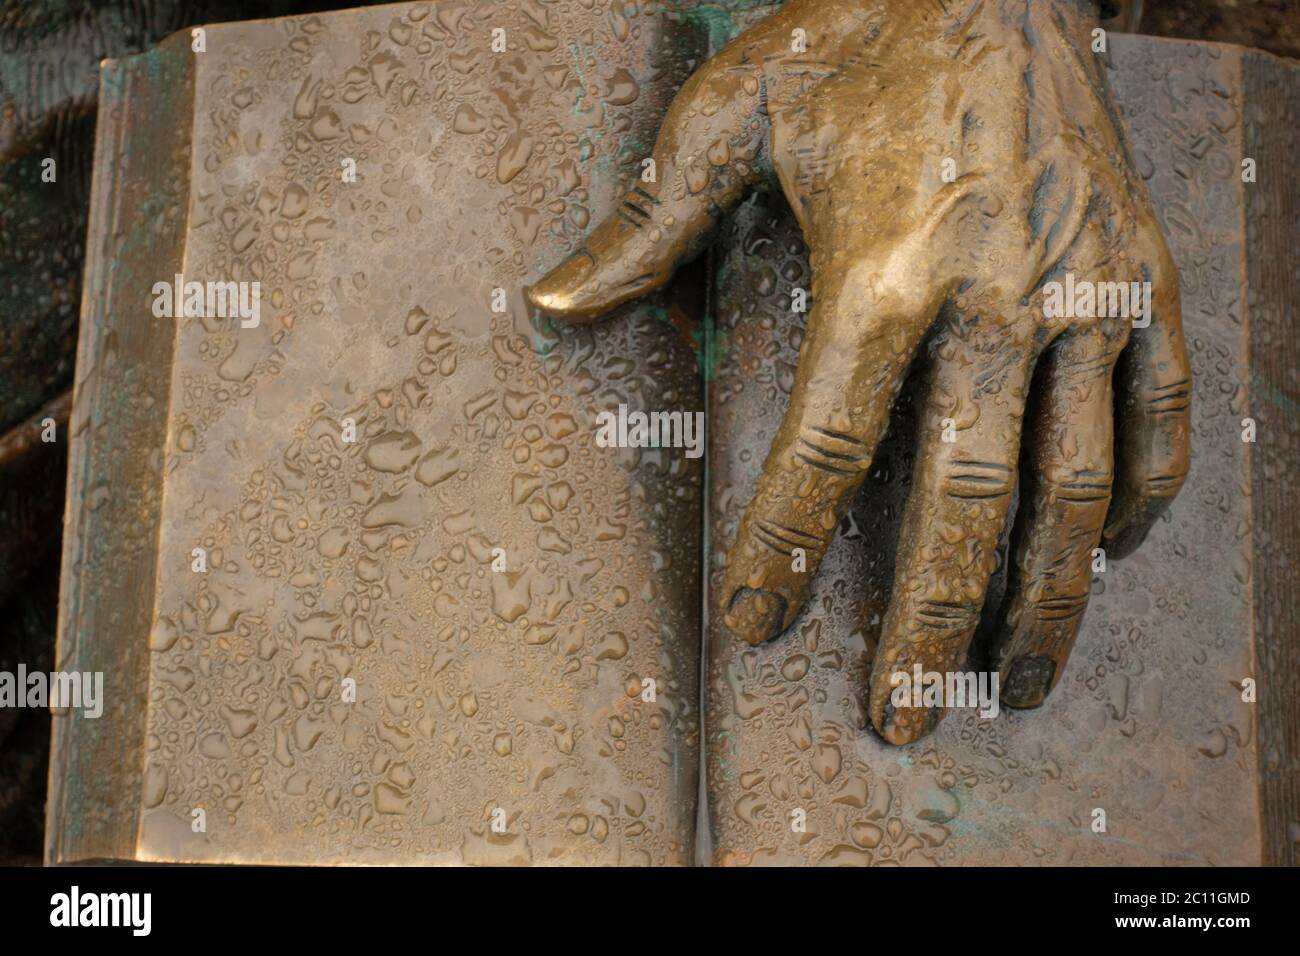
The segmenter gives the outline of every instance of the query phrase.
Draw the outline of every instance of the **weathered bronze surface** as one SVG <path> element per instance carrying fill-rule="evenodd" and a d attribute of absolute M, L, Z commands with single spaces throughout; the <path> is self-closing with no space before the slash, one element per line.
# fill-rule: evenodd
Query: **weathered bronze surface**
<path fill-rule="evenodd" d="M 48 0 L 0 0 L 0 430 L 9 429 L 71 386 L 76 346 L 100 60 L 144 50 L 186 24 L 284 14 L 339 4 L 339 0 L 100 0 L 70 3 Z"/>
<path fill-rule="evenodd" d="M 1061 679 L 1086 607 L 1090 569 L 1100 544 L 1112 559 L 1131 553 L 1180 488 L 1188 469 L 1190 373 L 1181 327 L 1177 274 L 1124 140 L 1093 44 L 1098 8 L 1087 0 L 1031 0 L 955 7 L 888 0 L 792 0 L 730 43 L 695 74 L 674 100 L 655 148 L 656 181 L 636 187 L 579 252 L 532 288 L 529 299 L 552 316 L 587 320 L 666 282 L 677 264 L 694 253 L 719 215 L 766 177 L 776 176 L 810 247 L 812 305 L 787 410 L 732 548 L 719 598 L 729 630 L 755 645 L 785 632 L 803 609 L 816 568 L 868 472 L 909 368 L 919 374 L 918 462 L 899 535 L 894 587 L 870 681 L 870 720 L 888 741 L 905 744 L 933 730 L 945 708 L 894 704 L 898 675 L 962 672 L 1022 468 L 1008 597 L 991 658 L 1007 705 L 1035 708 Z M 1113 306 L 1045 318 L 1051 283 L 1076 286 L 1147 283 L 1146 328 Z"/>
<path fill-rule="evenodd" d="M 590 441 L 595 412 L 619 405 L 700 411 L 703 399 L 691 344 L 663 304 L 639 306 L 608 328 L 565 337 L 530 319 L 518 290 L 612 203 L 618 177 L 691 67 L 692 34 L 668 17 L 629 19 L 580 3 L 410 4 L 314 18 L 208 27 L 205 53 L 195 55 L 185 34 L 146 54 L 104 65 L 91 234 L 76 388 L 58 666 L 105 672 L 107 705 L 99 721 L 73 713 L 55 718 L 48 860 L 112 857 L 164 861 L 339 863 L 687 863 L 691 857 L 697 791 L 700 463 L 666 449 L 605 451 Z M 151 286 L 180 272 L 192 280 L 261 280 L 261 324 L 153 317 Z M 493 28 L 505 30 L 506 52 L 491 50 Z M 204 548 L 207 572 L 192 572 L 195 548 Z M 508 290 L 505 312 L 493 311 L 495 288 Z M 344 679 L 356 681 L 356 702 L 344 700 Z M 356 182 L 344 182 L 345 160 L 355 160 Z"/>
<path fill-rule="evenodd" d="M 1230 66 L 1240 55 L 1241 123 L 1240 152 L 1269 173 L 1242 189 L 1245 296 L 1238 310 L 1249 333 L 1249 380 L 1235 383 L 1231 412 L 1236 413 L 1244 399 L 1262 437 L 1250 446 L 1251 553 L 1243 568 L 1238 560 L 1236 573 L 1249 575 L 1259 687 L 1258 735 L 1267 863 L 1300 866 L 1300 698 L 1300 634 L 1295 607 L 1300 595 L 1300 522 L 1295 505 L 1300 501 L 1300 277 L 1295 265 L 1300 242 L 1300 191 L 1291 170 L 1300 152 L 1300 129 L 1295 122 L 1278 122 L 1277 116 L 1300 116 L 1300 64 L 1247 50 L 1227 53 Z"/>
<path fill-rule="evenodd" d="M 1295 471 L 1280 464 L 1294 455 L 1295 324 L 1278 318 L 1296 296 L 1295 278 L 1275 273 L 1294 249 L 1295 197 L 1287 175 L 1296 133 L 1266 120 L 1278 99 L 1300 95 L 1300 68 L 1272 57 L 1214 45 L 1114 37 L 1112 80 L 1138 164 L 1179 269 L 1194 385 L 1194 452 L 1187 486 L 1141 550 L 1090 579 L 1091 607 L 1063 679 L 1041 710 L 984 720 L 971 711 L 952 714 L 932 736 L 899 751 L 871 732 L 860 692 L 869 671 L 894 577 L 893 546 L 915 467 L 914 394 L 908 389 L 866 484 L 824 560 L 803 616 L 788 639 L 751 648 L 727 638 L 717 610 L 709 634 L 705 745 L 713 861 L 719 864 L 1087 865 L 1294 862 L 1295 706 L 1294 562 L 1280 555 L 1293 543 L 1283 500 L 1295 501 Z M 788 314 L 791 290 L 808 280 L 807 254 L 785 202 L 775 199 L 746 205 L 724 231 L 717 301 L 721 363 L 710 393 L 712 539 L 721 550 L 734 538 L 766 448 L 789 394 L 804 323 Z M 998 621 L 987 612 L 973 648 L 975 667 Z M 1256 157 L 1263 172 L 1257 185 L 1240 179 L 1241 157 Z M 996 607 L 1007 573 L 1002 559 L 988 599 Z M 1242 419 L 1258 421 L 1258 443 L 1242 443 Z M 1258 703 L 1242 702 L 1244 679 L 1258 683 Z M 1106 833 L 1091 830 L 1097 808 L 1106 811 Z M 790 826 L 796 809 L 807 813 L 803 833 Z M 712 581 L 720 585 L 722 551 L 716 550 Z"/>
<path fill-rule="evenodd" d="M 355 4 L 329 0 L 96 0 L 93 4 L 58 0 L 0 0 L 0 434 L 0 474 L 0 620 L 0 670 L 11 672 L 18 662 L 47 671 L 54 655 L 67 443 L 61 420 L 57 442 L 24 443 L 31 460 L 4 465 L 8 440 L 24 432 L 23 420 L 43 421 L 49 404 L 70 405 L 90 187 L 99 61 L 145 50 L 186 24 L 284 14 Z M 37 862 L 42 857 L 50 715 L 28 709 L 0 714 L 0 861 Z"/>
<path fill-rule="evenodd" d="M 1280 318 L 1296 289 L 1276 264 L 1295 231 L 1294 196 L 1279 178 L 1258 198 L 1239 182 L 1237 163 L 1255 149 L 1277 168 L 1296 146 L 1261 107 L 1242 121 L 1247 90 L 1300 88 L 1293 68 L 1217 47 L 1116 40 L 1115 84 L 1133 133 L 1134 159 L 1180 267 L 1195 382 L 1196 457 L 1187 488 L 1141 552 L 1082 582 L 1094 605 L 1058 687 L 1039 714 L 955 715 L 910 748 L 891 747 L 871 730 L 865 690 L 895 581 L 895 548 L 942 350 L 903 386 L 892 424 L 786 639 L 752 646 L 730 639 L 717 599 L 709 599 L 706 765 L 710 831 L 695 835 L 701 541 L 717 550 L 733 542 L 791 392 L 808 317 L 790 309 L 811 273 L 796 217 L 773 189 L 724 218 L 714 267 L 718 327 L 691 328 L 693 274 L 671 302 L 626 303 L 598 327 L 551 326 L 527 308 L 519 291 L 583 241 L 591 219 L 621 212 L 642 226 L 624 237 L 657 248 L 639 175 L 670 97 L 703 58 L 696 27 L 722 41 L 772 5 L 699 3 L 660 8 L 574 2 L 416 5 L 209 29 L 207 53 L 194 57 L 185 37 L 105 69 L 73 431 L 59 666 L 104 670 L 109 686 L 105 717 L 56 716 L 46 858 L 325 863 L 684 863 L 693 849 L 717 863 L 1250 862 L 1294 852 L 1296 713 L 1280 697 L 1296 664 L 1280 518 L 1292 499 L 1294 334 Z M 706 534 L 702 470 L 678 451 L 595 448 L 594 414 L 616 407 L 691 411 L 706 407 L 696 359 L 707 373 L 711 471 Z M 262 323 L 153 318 L 150 286 L 181 271 L 190 279 L 261 279 Z M 1007 527 L 1003 531 L 982 622 L 962 667 L 985 667 L 1006 583 Z M 1110 196 L 1117 225 L 1142 191 L 1124 159 Z M 1270 413 L 1274 443 L 1245 450 L 1239 420 Z M 1238 686 L 1253 673 L 1261 685 L 1260 740 Z M 831 82 L 796 62 L 773 85 Z M 727 583 L 720 549 L 710 555 L 712 594 Z M 1245 296 L 1269 323 L 1263 335 L 1246 321 Z M 910 170 L 916 189 L 938 188 L 927 168 Z M 1267 496 L 1249 497 L 1255 473 L 1274 481 Z M 507 52 L 491 52 L 491 28 L 506 29 Z M 1095 809 L 1107 811 L 1108 833 L 1090 832 Z M 345 158 L 357 159 L 357 182 L 338 176 Z M 504 549 L 508 572 L 492 572 L 493 546 Z M 731 144 L 710 185 L 735 167 Z M 986 175 L 1020 182 L 1018 166 Z M 209 570 L 190 570 L 199 547 Z"/>

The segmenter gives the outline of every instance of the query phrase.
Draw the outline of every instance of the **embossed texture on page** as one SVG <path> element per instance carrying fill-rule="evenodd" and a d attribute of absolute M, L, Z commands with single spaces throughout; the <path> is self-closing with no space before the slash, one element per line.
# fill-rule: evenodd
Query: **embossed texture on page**
<path fill-rule="evenodd" d="M 1294 628 L 1275 619 L 1289 571 L 1272 569 L 1278 547 L 1259 548 L 1289 527 L 1275 506 L 1267 529 L 1252 520 L 1252 457 L 1280 455 L 1242 443 L 1242 418 L 1252 413 L 1256 342 L 1295 338 L 1280 321 L 1258 332 L 1245 321 L 1247 295 L 1277 304 L 1284 292 L 1262 288 L 1257 275 L 1276 260 L 1242 226 L 1250 188 L 1240 180 L 1244 63 L 1258 55 L 1232 47 L 1112 36 L 1112 83 L 1125 115 L 1132 146 L 1181 273 L 1184 322 L 1194 370 L 1194 458 L 1188 485 L 1142 549 L 1093 576 L 1090 610 L 1061 684 L 1041 708 L 982 719 L 971 709 L 952 714 L 933 737 L 901 750 L 886 745 L 868 728 L 861 695 L 893 579 L 893 549 L 912 464 L 914 442 L 906 394 L 862 492 L 825 559 L 806 612 L 782 640 L 749 648 L 729 638 L 715 611 L 710 624 L 706 695 L 706 762 L 714 862 L 724 864 L 1251 864 L 1287 842 L 1279 821 L 1262 830 L 1255 705 L 1242 702 L 1241 683 L 1250 676 L 1272 693 L 1278 727 L 1285 722 L 1286 667 L 1257 671 L 1256 653 L 1289 660 L 1280 645 Z M 760 199 L 733 218 L 718 276 L 718 374 L 711 387 L 712 585 L 736 528 L 791 387 L 802 329 L 789 297 L 809 280 L 806 253 L 788 208 L 779 199 Z M 1288 89 L 1300 88 L 1295 67 L 1273 60 L 1270 76 Z M 1252 582 L 1273 596 L 1267 617 L 1252 602 Z M 1280 765 L 1289 751 L 1280 739 L 1269 761 Z M 1092 832 L 1097 809 L 1105 810 L 1106 833 Z M 1290 425 L 1270 430 L 1261 442 L 1282 440 Z M 1292 190 L 1274 167 L 1275 189 Z"/>
<path fill-rule="evenodd" d="M 595 414 L 623 403 L 635 408 L 700 412 L 703 403 L 692 345 L 676 306 L 646 302 L 604 329 L 560 332 L 529 320 L 517 287 L 571 250 L 590 218 L 610 210 L 667 100 L 693 65 L 694 34 L 674 16 L 641 17 L 587 4 L 439 2 L 209 27 L 201 54 L 180 34 L 152 53 L 105 64 L 75 414 L 59 666 L 105 672 L 108 707 L 98 722 L 75 713 L 57 718 L 47 858 L 268 863 L 687 863 L 691 855 L 696 793 L 701 464 L 674 449 L 604 450 L 593 443 Z M 260 282 L 262 315 L 255 328 L 227 318 L 155 318 L 152 285 L 183 280 Z"/>

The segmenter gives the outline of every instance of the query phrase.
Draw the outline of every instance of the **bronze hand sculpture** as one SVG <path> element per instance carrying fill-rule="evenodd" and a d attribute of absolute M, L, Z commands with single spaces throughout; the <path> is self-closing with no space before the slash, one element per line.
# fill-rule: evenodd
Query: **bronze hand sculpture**
<path fill-rule="evenodd" d="M 1177 273 L 1133 163 L 1094 50 L 1096 0 L 994 0 L 950 4 L 897 0 L 793 0 L 726 46 L 687 82 L 671 107 L 654 150 L 653 181 L 641 181 L 580 250 L 529 290 L 530 302 L 552 316 L 586 321 L 666 283 L 677 265 L 700 250 L 710 226 L 749 189 L 773 174 L 792 205 L 811 251 L 813 303 L 789 407 L 729 557 L 721 600 L 728 628 L 752 644 L 778 636 L 795 621 L 817 563 L 865 476 L 906 373 L 918 362 L 922 381 L 916 473 L 898 546 L 895 582 L 869 685 L 869 714 L 888 742 L 907 743 L 933 730 L 943 709 L 893 707 L 895 674 L 961 670 L 1021 475 L 1008 593 L 992 655 L 1009 706 L 1036 707 L 1060 678 L 1085 610 L 1096 547 L 1112 558 L 1132 552 L 1180 488 L 1188 469 L 1190 371 L 1182 336 Z"/>

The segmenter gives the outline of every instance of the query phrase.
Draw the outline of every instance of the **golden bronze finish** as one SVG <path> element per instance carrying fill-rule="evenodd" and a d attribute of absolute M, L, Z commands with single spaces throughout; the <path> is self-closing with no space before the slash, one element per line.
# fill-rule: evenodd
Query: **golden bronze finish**
<path fill-rule="evenodd" d="M 1296 244 L 1294 183 L 1283 175 L 1242 183 L 1241 157 L 1256 157 L 1260 169 L 1286 169 L 1297 134 L 1276 122 L 1279 107 L 1300 97 L 1300 65 L 1238 48 L 1114 35 L 1106 69 L 1137 164 L 1183 279 L 1182 305 L 1195 393 L 1192 404 L 1195 457 L 1179 499 L 1133 556 L 1092 574 L 1092 598 L 1064 676 L 1039 710 L 1009 711 L 987 719 L 976 707 L 954 708 L 931 735 L 899 751 L 870 727 L 863 696 L 894 581 L 896 541 L 916 463 L 915 415 L 923 381 L 906 383 L 869 475 L 821 563 L 802 613 L 785 638 L 756 646 L 725 638 L 721 609 L 712 608 L 705 687 L 704 744 L 712 862 L 735 865 L 1246 865 L 1294 858 L 1285 822 L 1295 818 L 1294 721 L 1296 564 L 1292 518 L 1298 478 L 1290 465 L 1300 430 L 1290 372 L 1296 365 L 1295 282 L 1272 271 Z M 808 284 L 808 257 L 784 197 L 769 192 L 727 216 L 711 254 L 718 360 L 710 379 L 709 509 L 713 594 L 723 581 L 722 555 L 734 539 L 786 404 L 808 315 L 788 316 L 792 289 Z M 1008 572 L 1006 532 L 968 665 L 976 670 L 994 632 Z M 1258 422 L 1259 442 L 1242 442 L 1242 418 Z M 1254 681 L 1257 701 L 1243 700 L 1247 676 Z"/>
<path fill-rule="evenodd" d="M 556 261 L 588 219 L 613 210 L 624 139 L 651 138 L 670 95 L 689 73 L 693 34 L 666 18 L 618 24 L 602 4 L 412 4 L 274 21 L 209 25 L 203 54 L 181 33 L 150 52 L 104 63 L 72 435 L 58 651 L 59 669 L 104 673 L 104 714 L 93 720 L 73 711 L 54 718 L 47 859 L 316 864 L 689 864 L 693 854 L 698 758 L 701 461 L 670 449 L 604 450 L 587 427 L 609 405 L 700 410 L 704 402 L 691 342 L 649 304 L 631 309 L 628 323 L 560 338 L 550 323 L 534 323 L 519 291 L 542 260 Z M 255 328 L 227 318 L 160 318 L 151 312 L 154 282 L 261 280 L 261 317 Z M 637 367 L 612 355 L 654 355 Z"/>
<path fill-rule="evenodd" d="M 812 303 L 790 402 L 730 555 L 720 599 L 729 629 L 754 644 L 787 630 L 800 612 L 812 575 L 866 475 L 906 375 L 918 376 L 917 464 L 899 539 L 894 587 L 870 681 L 869 718 L 888 742 L 905 744 L 933 730 L 943 708 L 894 708 L 889 697 L 896 673 L 961 671 L 994 567 L 996 547 L 1018 491 L 1013 570 L 993 659 L 1009 706 L 1037 707 L 1061 676 L 1085 608 L 1095 547 L 1117 558 L 1134 550 L 1180 488 L 1188 470 L 1190 370 L 1183 341 L 1177 274 L 1129 151 L 1093 48 L 1098 9 L 1082 0 L 1021 0 L 950 7 L 889 0 L 794 0 L 735 39 L 690 78 L 671 105 L 653 154 L 654 182 L 642 181 L 578 252 L 529 290 L 530 302 L 552 316 L 587 321 L 666 283 L 676 266 L 700 250 L 710 227 L 752 188 L 774 179 L 788 198 L 811 251 Z M 1118 299 L 1078 314 L 1045 316 L 1054 282 L 1071 291 L 1148 282 L 1149 323 L 1120 314 Z"/>
<path fill-rule="evenodd" d="M 1198 457 L 1180 501 L 1133 558 L 1091 575 L 1092 613 L 1051 633 L 1027 609 L 1068 618 L 1069 601 L 1037 601 L 1024 583 L 1038 574 L 1048 599 L 1066 595 L 1042 548 L 1081 562 L 1103 514 L 1090 483 L 1009 501 L 976 468 L 937 506 L 918 474 L 946 455 L 1004 454 L 1033 485 L 1044 472 L 997 442 L 1020 433 L 1011 394 L 1031 436 L 1078 469 L 1108 451 L 1102 386 L 1075 367 L 1119 319 L 1043 322 L 1041 294 L 992 322 L 986 274 L 939 308 L 910 361 L 860 491 L 804 575 L 803 608 L 783 641 L 720 640 L 730 603 L 700 615 L 702 581 L 721 598 L 744 553 L 723 566 L 793 391 L 812 415 L 830 409 L 866 345 L 794 374 L 803 343 L 872 321 L 873 294 L 956 267 L 930 253 L 906 256 L 873 287 L 851 269 L 822 269 L 812 314 L 791 311 L 813 275 L 791 204 L 772 188 L 725 216 L 708 264 L 673 283 L 678 298 L 626 301 L 616 322 L 559 328 L 526 305 L 522 289 L 584 242 L 589 224 L 622 213 L 630 240 L 653 242 L 672 179 L 659 161 L 654 184 L 639 177 L 674 92 L 704 60 L 694 25 L 732 36 L 778 4 L 443 1 L 209 28 L 207 53 L 193 56 L 187 35 L 105 67 L 71 452 L 58 662 L 59 668 L 105 672 L 104 715 L 54 715 L 48 860 L 341 863 L 1241 864 L 1288 857 L 1294 801 L 1293 499 L 1294 283 L 1275 268 L 1294 244 L 1294 188 L 1283 170 L 1297 147 L 1275 118 L 1300 92 L 1296 67 L 1246 50 L 1113 36 L 1108 67 L 1141 176 L 1182 274 Z M 995 564 L 966 666 L 978 669 L 1000 623 L 1004 661 L 1081 628 L 1068 670 L 1039 713 L 957 711 L 902 753 L 873 730 L 865 694 L 873 662 L 926 577 L 894 579 L 904 563 L 962 584 L 966 561 Z M 978 206 L 1002 179 L 1039 183 L 987 163 L 986 124 L 962 123 L 972 153 L 929 155 L 896 126 L 878 138 L 935 166 L 913 189 L 966 189 L 967 220 L 936 219 L 968 262 L 1018 262 L 997 244 L 1021 217 L 1050 242 L 1097 174 L 1058 166 L 1017 214 Z M 150 285 L 183 270 L 187 279 L 262 279 L 261 325 L 151 316 Z M 626 401 L 633 409 L 707 411 L 709 468 L 673 448 L 608 449 L 597 436 L 597 416 Z M 1103 275 L 1124 275 L 1138 248 L 1117 199 L 1099 189 L 1074 251 L 1116 246 Z M 707 175 L 762 185 L 776 176 L 762 129 L 750 169 L 728 170 L 751 140 L 731 140 Z M 802 525 L 755 509 L 742 531 L 792 563 Z M 950 96 L 977 119 L 997 93 L 903 78 L 942 119 Z M 1032 317 L 1040 360 L 1011 392 L 1013 334 Z M 993 508 L 1007 511 L 996 556 L 965 542 Z M 767 472 L 806 468 L 811 496 L 838 475 L 790 455 Z M 1152 405 L 1167 420 L 1184 414 L 1178 388 Z M 823 218 L 857 219 L 809 186 Z M 1027 39 L 1010 26 L 983 64 Z M 510 578 L 496 572 L 483 542 L 506 549 Z M 711 323 L 693 328 L 691 302 L 708 296 Z M 66 446 L 32 443 L 9 468 Z M 1087 281 L 1084 265 L 1068 258 L 1055 278 Z M 818 520 L 794 486 L 788 515 Z M 1008 425 L 967 454 L 995 413 Z M 874 197 L 857 218 L 885 234 Z M 1260 183 L 1239 178 L 1242 156 L 1258 160 Z M 1258 421 L 1259 444 L 1242 441 L 1242 418 Z M 340 159 L 357 158 L 357 182 L 339 178 Z M 698 670 L 701 623 L 708 634 L 705 681 Z M 708 825 L 695 828 L 699 792 L 707 793 Z M 1017 520 L 1021 561 L 1004 557 Z M 1112 391 L 1132 395 L 1128 365 Z"/>

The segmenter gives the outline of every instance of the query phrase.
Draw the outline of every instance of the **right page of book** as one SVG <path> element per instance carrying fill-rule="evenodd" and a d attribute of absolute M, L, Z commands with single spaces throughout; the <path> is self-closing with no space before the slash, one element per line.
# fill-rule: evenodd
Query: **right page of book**
<path fill-rule="evenodd" d="M 904 748 L 887 745 L 868 724 L 864 693 L 893 579 L 895 546 L 911 472 L 915 438 L 906 391 L 868 478 L 821 566 L 806 609 L 786 634 L 762 647 L 745 646 L 726 631 L 717 608 L 722 566 L 788 400 L 807 315 L 792 311 L 798 289 L 810 289 L 808 255 L 786 202 L 775 193 L 752 200 L 730 220 L 717 264 L 715 368 L 710 386 L 711 460 L 710 585 L 705 704 L 710 857 L 715 864 L 1250 864 L 1262 858 L 1254 705 L 1242 701 L 1242 681 L 1254 674 L 1257 632 L 1252 601 L 1251 446 L 1241 438 L 1251 368 L 1243 266 L 1250 240 L 1243 224 L 1241 50 L 1139 37 L 1111 37 L 1111 83 L 1126 118 L 1132 147 L 1181 273 L 1183 314 L 1194 373 L 1194 461 L 1188 485 L 1138 553 L 1093 576 L 1091 604 L 1066 674 L 1041 708 L 982 718 L 975 709 L 953 710 L 931 736 Z M 989 595 L 977 647 L 1002 594 L 1001 568 Z M 1092 827 L 1099 807 L 1107 815 L 1104 834 Z"/>

